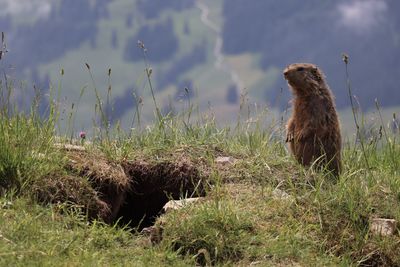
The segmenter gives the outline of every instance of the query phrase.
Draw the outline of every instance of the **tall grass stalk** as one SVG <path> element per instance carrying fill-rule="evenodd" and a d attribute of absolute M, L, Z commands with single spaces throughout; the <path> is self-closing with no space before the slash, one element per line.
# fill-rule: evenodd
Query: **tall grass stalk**
<path fill-rule="evenodd" d="M 67 132 L 70 130 L 70 144 L 73 141 L 75 133 L 75 124 L 76 114 L 78 113 L 79 105 L 80 107 L 80 102 L 85 92 L 86 86 L 83 86 L 80 91 L 79 97 L 76 103 L 72 103 L 71 107 L 70 118 L 69 127 L 68 125 Z"/>
<path fill-rule="evenodd" d="M 140 49 L 142 49 L 144 61 L 145 63 L 145 72 L 149 86 L 151 93 L 153 101 L 156 111 L 156 113 L 160 128 L 161 127 L 163 127 L 163 117 L 161 112 L 157 104 L 151 78 L 153 70 L 152 69 L 150 66 L 148 59 L 147 53 L 147 49 L 142 41 L 138 41 L 138 45 Z"/>
<path fill-rule="evenodd" d="M 345 64 L 346 82 L 347 87 L 350 100 L 350 105 L 351 103 L 353 117 L 356 128 L 356 140 L 359 139 L 362 151 L 362 152 L 368 172 L 370 173 L 370 167 L 364 144 L 364 138 L 360 133 L 360 126 L 357 119 L 356 113 L 355 106 L 353 102 L 353 95 L 348 68 L 349 60 L 349 56 L 346 54 L 342 54 L 342 58 Z"/>
<path fill-rule="evenodd" d="M 110 102 L 111 100 L 112 87 L 111 78 L 112 69 L 110 68 L 109 67 L 107 75 L 108 77 L 107 97 L 106 102 L 106 108 L 111 110 L 107 110 L 108 120 L 111 124 L 112 117 L 114 110 L 114 105 Z"/>
<path fill-rule="evenodd" d="M 96 106 L 98 107 L 100 114 L 101 118 L 100 133 L 100 140 L 103 140 L 102 131 L 103 127 L 105 128 L 106 134 L 107 142 L 110 143 L 110 132 L 109 134 L 110 123 L 105 112 L 103 108 L 103 103 L 99 93 L 89 64 L 87 63 L 85 63 L 86 66 L 88 70 L 92 83 L 96 98 L 97 104 Z"/>
<path fill-rule="evenodd" d="M 381 124 L 381 129 L 383 130 L 387 145 L 389 149 L 390 157 L 392 161 L 393 165 L 393 169 L 396 170 L 398 169 L 398 161 L 396 161 L 394 149 L 395 149 L 395 143 L 393 142 L 392 141 L 387 132 L 386 129 L 381 112 L 379 103 L 377 99 L 375 99 L 375 104 L 378 111 L 379 116 Z"/>

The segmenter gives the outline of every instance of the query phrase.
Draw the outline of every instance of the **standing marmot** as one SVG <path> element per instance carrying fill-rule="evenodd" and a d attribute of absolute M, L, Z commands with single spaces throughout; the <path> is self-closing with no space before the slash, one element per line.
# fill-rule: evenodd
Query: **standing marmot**
<path fill-rule="evenodd" d="M 291 88 L 294 96 L 293 103 L 293 113 L 287 124 L 287 137 L 286 142 L 289 142 L 290 149 L 298 161 L 302 164 L 307 166 L 317 159 L 322 163 L 335 175 L 339 175 L 341 168 L 341 141 L 340 126 L 331 91 L 325 81 L 323 73 L 314 64 L 296 63 L 288 66 L 283 72 L 284 76 Z"/>

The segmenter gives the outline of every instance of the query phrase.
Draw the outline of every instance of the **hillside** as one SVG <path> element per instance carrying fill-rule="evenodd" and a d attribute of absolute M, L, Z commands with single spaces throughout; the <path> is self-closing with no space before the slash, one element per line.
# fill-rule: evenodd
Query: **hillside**
<path fill-rule="evenodd" d="M 283 123 L 265 125 L 264 113 L 257 113 L 251 121 L 245 116 L 237 118 L 236 127 L 219 128 L 212 118 L 192 118 L 190 109 L 171 115 L 162 115 L 152 106 L 157 118 L 155 124 L 140 127 L 141 112 L 130 118 L 138 127 L 125 132 L 118 126 L 92 125 L 93 134 L 81 132 L 78 140 L 74 138 L 72 129 L 67 129 L 63 135 L 59 134 L 61 110 L 56 101 L 50 101 L 49 116 L 43 119 L 36 108 L 41 105 L 39 98 L 24 113 L 14 101 L 14 83 L 1 79 L 0 88 L 0 236 L 0 266 L 192 266 L 196 265 L 207 266 L 394 266 L 400 265 L 400 227 L 400 151 L 398 125 L 395 129 L 381 121 L 357 142 L 345 141 L 343 148 L 343 173 L 335 178 L 317 166 L 305 168 L 298 164 L 288 152 L 284 140 L 285 132 Z M 196 202 L 165 213 L 161 208 L 169 200 L 185 199 L 189 197 L 202 197 Z M 382 230 L 382 221 L 390 222 L 390 230 Z M 242 115 L 251 107 L 244 104 Z M 357 118 L 364 115 L 356 112 Z M 105 100 L 93 99 L 101 103 Z"/>
<path fill-rule="evenodd" d="M 123 128 L 129 128 L 131 115 L 136 111 L 138 98 L 144 101 L 140 108 L 145 121 L 150 121 L 154 118 L 149 89 L 145 84 L 143 52 L 137 45 L 138 40 L 143 41 L 146 47 L 148 61 L 152 68 L 155 95 L 164 113 L 185 109 L 189 97 L 192 103 L 197 103 L 201 112 L 213 112 L 219 122 L 226 125 L 235 121 L 241 100 L 241 95 L 262 109 L 267 105 L 271 108 L 285 107 L 291 96 L 280 73 L 285 65 L 298 61 L 308 61 L 321 65 L 336 96 L 338 106 L 345 111 L 349 104 L 345 83 L 344 67 L 340 57 L 343 52 L 349 53 L 351 60 L 350 69 L 355 95 L 365 111 L 374 107 L 374 99 L 378 98 L 382 108 L 394 108 L 398 106 L 399 92 L 396 78 L 399 74 L 399 31 L 398 2 L 393 0 L 319 3 L 319 1 L 308 0 L 299 5 L 289 1 L 256 1 L 249 4 L 243 0 L 227 1 L 168 1 L 151 1 L 133 0 L 107 1 L 99 0 L 86 2 L 63 0 L 52 1 L 37 0 L 28 5 L 20 5 L 16 2 L 3 0 L 0 15 L 0 30 L 5 32 L 9 53 L 0 67 L 17 81 L 27 81 L 22 86 L 33 97 L 32 89 L 28 85 L 34 83 L 46 100 L 49 89 L 49 80 L 54 88 L 61 87 L 61 103 L 67 109 L 81 101 L 75 126 L 80 130 L 90 127 L 95 109 L 93 87 L 97 87 L 102 97 L 111 94 L 108 110 L 112 110 L 113 121 L 122 120 Z M 85 62 L 90 65 L 94 83 L 85 66 Z M 60 76 L 60 70 L 64 70 L 64 76 Z M 111 76 L 106 75 L 111 67 Z"/>
<path fill-rule="evenodd" d="M 36 0 L 28 1 L 0 0 L 0 30 L 3 34 L 0 49 L 0 201 L 0 266 L 400 266 L 400 128 L 397 78 L 399 74 L 399 2 L 394 0 L 336 1 L 325 2 L 309 0 L 298 3 L 294 1 L 196 0 L 90 0 Z M 336 178 L 315 162 L 310 168 L 299 165 L 287 149 L 285 124 L 291 110 L 286 108 L 290 98 L 281 73 L 283 66 L 297 60 L 314 62 L 322 67 L 335 94 L 340 113 L 343 138 L 342 173 Z M 350 61 L 342 62 L 342 51 L 350 54 Z M 348 99 L 354 92 L 354 106 L 348 106 Z M 163 206 L 170 202 L 169 210 Z"/>

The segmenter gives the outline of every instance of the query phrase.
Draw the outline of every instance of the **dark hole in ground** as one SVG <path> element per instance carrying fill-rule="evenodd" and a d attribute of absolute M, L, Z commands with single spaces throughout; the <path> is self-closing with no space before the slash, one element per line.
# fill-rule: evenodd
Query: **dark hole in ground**
<path fill-rule="evenodd" d="M 183 196 L 192 197 L 205 196 L 204 184 L 198 169 L 190 162 L 185 161 L 175 162 L 164 162 L 151 164 L 142 162 L 125 163 L 122 165 L 126 173 L 130 179 L 130 189 L 126 192 L 126 196 L 124 201 L 118 212 L 116 217 L 122 225 L 128 225 L 132 228 L 136 228 L 140 230 L 146 227 L 153 225 L 156 219 L 162 212 L 163 206 L 171 199 L 178 199 Z"/>
<path fill-rule="evenodd" d="M 360 263 L 359 262 L 359 266 L 372 267 L 387 266 L 391 266 L 395 267 L 400 265 L 395 264 L 388 255 L 379 251 L 376 251 L 374 252 L 366 254 L 368 255 L 368 258 Z"/>
<path fill-rule="evenodd" d="M 156 219 L 161 213 L 163 206 L 171 199 L 178 199 L 182 197 L 196 197 L 205 195 L 205 177 L 201 175 L 198 166 L 194 165 L 189 159 L 181 158 L 174 161 L 166 161 L 155 163 L 151 163 L 143 161 L 125 162 L 121 164 L 111 161 L 100 152 L 94 151 L 89 152 L 81 149 L 65 149 L 68 160 L 65 166 L 65 172 L 55 172 L 35 181 L 32 185 L 33 191 L 38 201 L 44 203 L 68 203 L 80 206 L 83 213 L 87 214 L 89 220 L 99 219 L 109 224 L 119 221 L 121 225 L 127 225 L 134 229 L 140 229 L 153 225 Z"/>

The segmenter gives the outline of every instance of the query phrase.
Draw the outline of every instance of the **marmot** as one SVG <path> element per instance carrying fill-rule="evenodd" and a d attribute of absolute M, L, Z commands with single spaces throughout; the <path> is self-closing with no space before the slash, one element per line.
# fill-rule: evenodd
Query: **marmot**
<path fill-rule="evenodd" d="M 283 72 L 284 76 L 293 92 L 293 110 L 292 115 L 287 124 L 287 131 L 286 142 L 289 142 L 289 146 L 297 161 L 306 166 L 310 165 L 316 160 L 330 171 L 337 177 L 341 170 L 341 138 L 339 121 L 334 102 L 333 96 L 325 80 L 323 73 L 316 65 L 304 63 L 296 63 L 288 66 Z"/>

